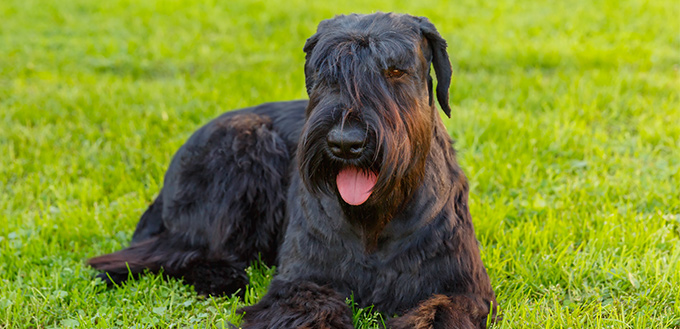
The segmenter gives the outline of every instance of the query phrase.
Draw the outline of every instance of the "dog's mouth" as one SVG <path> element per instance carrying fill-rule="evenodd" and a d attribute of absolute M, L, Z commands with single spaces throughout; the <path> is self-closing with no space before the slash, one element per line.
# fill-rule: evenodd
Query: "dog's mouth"
<path fill-rule="evenodd" d="M 365 203 L 372 193 L 377 180 L 377 175 L 374 171 L 361 169 L 353 166 L 349 166 L 342 168 L 336 177 L 336 182 L 339 194 L 346 203 L 350 205 L 357 206 Z"/>

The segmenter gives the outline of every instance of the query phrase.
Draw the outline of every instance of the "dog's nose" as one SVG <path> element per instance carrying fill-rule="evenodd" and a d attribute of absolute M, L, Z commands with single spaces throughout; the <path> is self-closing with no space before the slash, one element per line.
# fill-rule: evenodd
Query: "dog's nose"
<path fill-rule="evenodd" d="M 332 154 L 339 158 L 346 159 L 357 159 L 362 153 L 365 146 L 365 132 L 357 127 L 349 126 L 343 126 L 345 127 L 338 126 L 334 127 L 327 135 L 327 143 Z"/>

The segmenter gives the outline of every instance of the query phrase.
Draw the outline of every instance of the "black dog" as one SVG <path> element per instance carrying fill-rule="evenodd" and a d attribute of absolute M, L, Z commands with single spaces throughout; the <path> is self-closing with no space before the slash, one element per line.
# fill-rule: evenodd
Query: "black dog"
<path fill-rule="evenodd" d="M 370 15 L 339 16 L 322 22 L 304 47 L 306 84 L 310 101 L 267 104 L 222 115 L 197 131 L 173 157 L 159 196 L 141 218 L 129 248 L 89 260 L 89 265 L 106 272 L 99 277 L 117 282 L 148 270 L 186 279 L 199 293 L 222 294 L 243 290 L 247 282 L 244 267 L 259 257 L 267 264 L 278 265 L 278 272 L 260 303 L 244 308 L 244 328 L 352 328 L 351 313 L 344 300 L 351 295 L 360 306 L 372 305 L 388 315 L 401 315 L 388 321 L 391 328 L 485 328 L 488 315 L 496 311 L 496 300 L 480 256 L 468 207 L 468 183 L 456 160 L 452 142 L 435 108 L 430 67 L 434 67 L 438 80 L 436 95 L 441 108 L 449 116 L 448 91 L 452 74 L 444 40 L 426 18 L 379 13 Z"/>

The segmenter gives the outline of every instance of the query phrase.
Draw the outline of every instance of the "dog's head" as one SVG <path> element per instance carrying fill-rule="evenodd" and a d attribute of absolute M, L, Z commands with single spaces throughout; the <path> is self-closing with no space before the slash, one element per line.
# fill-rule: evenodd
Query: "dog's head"
<path fill-rule="evenodd" d="M 388 13 L 340 16 L 321 22 L 316 33 L 308 39 L 304 49 L 306 56 L 305 70 L 307 91 L 310 98 L 306 120 L 298 150 L 301 176 L 307 187 L 313 190 L 335 193 L 348 205 L 357 206 L 381 202 L 394 196 L 395 191 L 407 195 L 417 186 L 423 174 L 425 160 L 429 152 L 435 123 L 439 118 L 435 109 L 433 84 L 429 69 L 433 66 L 438 79 L 436 91 L 437 99 L 443 111 L 449 116 L 448 91 L 451 78 L 451 67 L 446 50 L 446 42 L 426 18 Z"/>

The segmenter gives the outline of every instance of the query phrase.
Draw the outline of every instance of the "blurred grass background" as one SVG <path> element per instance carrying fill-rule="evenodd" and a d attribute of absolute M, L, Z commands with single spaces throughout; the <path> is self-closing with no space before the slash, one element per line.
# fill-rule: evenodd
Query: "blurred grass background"
<path fill-rule="evenodd" d="M 429 17 L 447 40 L 455 75 L 451 90 L 453 117 L 444 121 L 457 142 L 460 162 L 471 182 L 471 209 L 482 253 L 505 318 L 493 328 L 680 328 L 680 3 L 674 0 L 575 1 L 348 1 L 327 3 L 299 1 L 169 1 L 1 0 L 0 5 L 0 328 L 185 328 L 221 328 L 238 318 L 232 313 L 244 302 L 231 298 L 197 298 L 190 287 L 151 276 L 111 291 L 90 280 L 94 272 L 84 266 L 84 259 L 126 246 L 141 213 L 159 190 L 170 157 L 194 129 L 224 111 L 270 101 L 305 98 L 302 46 L 320 21 L 339 13 L 393 11 Z M 256 266 L 251 269 L 252 284 L 245 303 L 254 303 L 265 290 L 273 271 Z M 355 310 L 357 327 L 372 328 L 379 322 L 369 310 Z"/>

